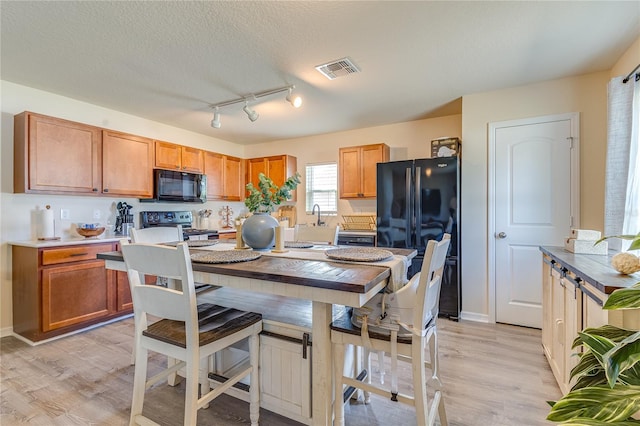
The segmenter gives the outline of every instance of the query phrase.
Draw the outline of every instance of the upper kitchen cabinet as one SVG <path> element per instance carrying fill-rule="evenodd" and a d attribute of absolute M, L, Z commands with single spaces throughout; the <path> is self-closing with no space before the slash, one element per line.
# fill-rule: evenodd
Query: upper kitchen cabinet
<path fill-rule="evenodd" d="M 29 112 L 24 112 L 14 117 L 14 192 L 58 194 L 126 196 L 144 198 L 151 198 L 153 194 L 153 140 L 131 135 L 105 130 L 97 127 Z"/>
<path fill-rule="evenodd" d="M 294 175 L 297 171 L 297 161 L 296 157 L 285 155 L 278 155 L 280 156 L 260 157 L 247 160 L 247 183 L 253 183 L 257 188 L 259 180 L 259 173 L 264 173 L 267 177 L 271 178 L 276 185 L 281 186 L 289 177 Z M 296 191 L 292 191 L 292 196 L 291 201 L 296 201 Z"/>
<path fill-rule="evenodd" d="M 155 141 L 155 168 L 174 170 L 196 173 L 204 173 L 204 158 L 203 151 L 195 148 L 159 141 Z"/>
<path fill-rule="evenodd" d="M 204 151 L 204 172 L 207 177 L 207 200 L 241 201 L 243 194 L 243 174 L 242 159 L 212 152 Z"/>
<path fill-rule="evenodd" d="M 103 194 L 114 196 L 127 196 L 139 198 L 153 198 L 153 167 L 154 161 L 153 140 L 138 136 L 111 131 L 103 130 Z"/>
<path fill-rule="evenodd" d="M 390 148 L 384 144 L 374 144 L 369 145 L 340 148 L 339 153 L 339 190 L 340 198 L 347 199 L 353 199 L 376 198 L 376 163 L 389 162 Z"/>
<path fill-rule="evenodd" d="M 45 193 L 97 195 L 101 192 L 102 145 L 100 128 L 60 119 L 27 112 L 14 116 L 14 193 Z"/>

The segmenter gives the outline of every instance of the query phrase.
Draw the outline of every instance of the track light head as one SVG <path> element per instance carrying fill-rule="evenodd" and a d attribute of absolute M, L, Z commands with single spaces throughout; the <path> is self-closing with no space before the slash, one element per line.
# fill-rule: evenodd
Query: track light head
<path fill-rule="evenodd" d="M 254 122 L 259 118 L 259 114 L 248 106 L 248 103 L 245 103 L 243 110 L 247 115 L 250 120 L 250 121 Z"/>
<path fill-rule="evenodd" d="M 286 99 L 293 107 L 298 108 L 302 105 L 302 98 L 298 95 L 293 95 L 292 92 L 293 88 L 291 86 L 288 90 L 288 94 L 286 97 Z"/>
<path fill-rule="evenodd" d="M 217 107 L 215 108 L 214 117 L 211 122 L 211 127 L 214 128 L 218 129 L 222 126 L 221 125 L 220 117 L 219 108 Z"/>

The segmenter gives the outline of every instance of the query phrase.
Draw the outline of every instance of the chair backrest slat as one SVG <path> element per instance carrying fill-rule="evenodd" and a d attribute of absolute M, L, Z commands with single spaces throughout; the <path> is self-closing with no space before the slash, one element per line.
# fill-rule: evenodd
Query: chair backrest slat
<path fill-rule="evenodd" d="M 131 229 L 131 239 L 132 243 L 148 243 L 155 244 L 165 242 L 183 241 L 183 234 L 181 225 L 173 227 L 154 227 L 139 229 Z"/>
<path fill-rule="evenodd" d="M 185 321 L 187 335 L 191 334 L 197 336 L 197 307 L 192 267 L 187 243 L 180 243 L 177 247 L 173 247 L 150 244 L 122 244 L 122 250 L 132 291 L 134 313 L 136 317 L 148 314 L 162 318 Z M 144 274 L 164 276 L 182 281 L 182 292 L 160 286 L 146 285 L 143 278 Z"/>
<path fill-rule="evenodd" d="M 416 306 L 414 310 L 414 324 L 424 323 L 429 316 L 437 317 L 439 304 L 439 298 L 441 283 L 446 257 L 450 243 L 450 234 L 444 234 L 442 241 L 430 240 L 426 248 L 420 275 L 416 296 Z M 435 277 L 441 277 L 437 280 L 434 280 Z"/>

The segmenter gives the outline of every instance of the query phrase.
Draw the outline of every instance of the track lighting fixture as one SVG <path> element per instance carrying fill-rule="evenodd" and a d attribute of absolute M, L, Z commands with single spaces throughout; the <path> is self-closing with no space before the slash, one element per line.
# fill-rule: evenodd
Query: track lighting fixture
<path fill-rule="evenodd" d="M 254 122 L 259 118 L 259 114 L 248 106 L 248 102 L 245 102 L 245 106 L 244 106 L 243 110 L 247 115 L 250 121 Z"/>
<path fill-rule="evenodd" d="M 211 122 L 211 127 L 214 128 L 219 129 L 221 126 L 220 118 L 219 107 L 217 107 L 215 108 L 214 117 Z"/>
<path fill-rule="evenodd" d="M 282 87 L 264 91 L 253 94 L 248 94 L 242 97 L 235 99 L 214 104 L 209 105 L 209 107 L 215 110 L 213 119 L 211 122 L 211 127 L 216 128 L 220 128 L 221 126 L 219 108 L 239 103 L 244 102 L 243 110 L 247 115 L 250 121 L 254 122 L 259 118 L 259 114 L 249 106 L 249 103 L 254 101 L 259 102 L 259 98 L 273 95 L 278 93 L 287 92 L 286 99 L 290 104 L 296 108 L 300 107 L 302 103 L 302 97 L 293 94 L 294 84 Z"/>
<path fill-rule="evenodd" d="M 292 95 L 292 93 L 293 87 L 289 87 L 288 92 L 286 99 L 293 107 L 298 108 L 302 105 L 302 98 L 298 95 Z"/>

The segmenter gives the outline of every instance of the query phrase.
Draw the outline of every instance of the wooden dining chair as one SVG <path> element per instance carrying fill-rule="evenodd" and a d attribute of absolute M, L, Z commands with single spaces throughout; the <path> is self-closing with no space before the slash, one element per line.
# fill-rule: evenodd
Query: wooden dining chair
<path fill-rule="evenodd" d="M 141 243 L 156 244 L 168 242 L 183 241 L 182 225 L 178 225 L 174 227 L 172 226 L 153 227 L 137 229 L 133 228 L 130 231 L 130 238 L 132 243 Z M 173 288 L 177 287 L 179 290 L 179 285 L 174 282 L 170 283 L 167 277 L 163 277 L 157 276 L 156 281 L 157 285 L 169 286 Z M 132 353 L 131 365 L 134 365 L 136 356 L 135 351 L 136 345 L 135 343 Z M 175 375 L 170 378 L 170 383 L 174 385 L 177 383 Z M 127 242 L 121 241 L 121 246 Z M 132 287 L 130 288 L 132 293 L 133 293 Z"/>
<path fill-rule="evenodd" d="M 179 243 L 176 247 L 148 244 L 126 244 L 121 247 L 132 290 L 136 339 L 136 356 L 130 425 L 156 424 L 142 414 L 145 390 L 180 369 L 184 369 L 186 378 L 185 394 L 184 425 L 196 425 L 197 409 L 205 407 L 215 398 L 245 377 L 250 375 L 250 415 L 251 425 L 258 425 L 260 392 L 258 368 L 259 352 L 259 334 L 262 329 L 262 318 L 260 314 L 209 304 L 197 305 L 191 260 L 187 243 Z M 213 354 L 244 339 L 249 341 L 250 365 L 211 391 L 207 375 L 210 358 Z M 153 377 L 147 378 L 147 360 L 149 351 L 160 353 L 179 361 Z M 144 285 L 144 274 L 170 277 L 182 282 L 182 291 L 158 286 Z M 148 316 L 160 319 L 154 322 Z M 201 394 L 198 398 L 199 384 Z"/>
<path fill-rule="evenodd" d="M 318 226 L 296 225 L 294 229 L 294 241 L 299 242 L 313 242 L 325 244 L 337 245 L 339 226 Z"/>
<path fill-rule="evenodd" d="M 446 414 L 438 368 L 437 326 L 438 306 L 442 273 L 446 256 L 450 242 L 450 235 L 446 233 L 440 242 L 433 240 L 429 241 L 426 248 L 421 271 L 417 274 L 401 289 L 385 297 L 382 302 L 382 313 L 379 318 L 363 318 L 361 327 L 357 327 L 348 315 L 344 315 L 330 324 L 333 355 L 335 395 L 338 395 L 334 403 L 335 425 L 344 426 L 344 401 L 341 397 L 344 385 L 364 390 L 365 396 L 365 403 L 369 403 L 370 392 L 389 397 L 393 400 L 415 406 L 418 425 L 434 425 L 436 417 L 436 408 L 441 425 L 447 425 Z M 344 357 L 346 345 L 354 345 L 363 348 L 365 370 L 368 374 L 366 383 L 344 374 Z M 371 384 L 371 352 L 383 352 L 391 354 L 391 387 Z M 414 392 L 413 396 L 400 394 L 398 390 L 397 375 L 397 366 L 398 360 L 410 361 L 412 365 L 413 386 Z M 432 404 L 428 404 L 427 388 L 433 391 Z M 425 347 L 429 347 L 429 360 L 425 360 Z M 426 368 L 431 369 L 431 375 L 427 379 Z"/>

